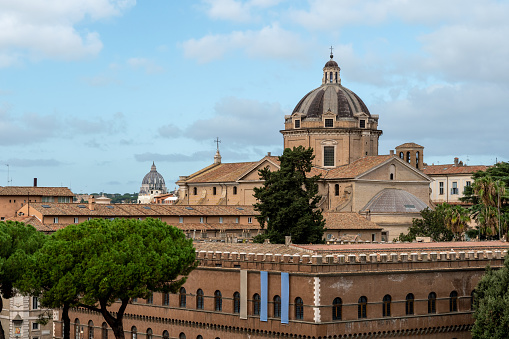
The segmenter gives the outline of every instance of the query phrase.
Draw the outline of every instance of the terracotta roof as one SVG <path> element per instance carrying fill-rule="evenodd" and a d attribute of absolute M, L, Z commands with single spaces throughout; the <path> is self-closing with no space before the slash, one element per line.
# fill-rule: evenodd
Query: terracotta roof
<path fill-rule="evenodd" d="M 322 178 L 331 179 L 341 179 L 354 178 L 381 164 L 386 161 L 394 157 L 393 155 L 380 155 L 376 156 L 367 156 L 359 159 L 347 165 L 335 168 L 328 170 L 326 174 L 321 176 Z"/>
<path fill-rule="evenodd" d="M 66 187 L 45 187 L 23 186 L 7 186 L 5 187 L 0 187 L 0 195 L 5 196 L 25 196 L 29 194 L 35 196 L 75 196 L 70 189 Z"/>
<path fill-rule="evenodd" d="M 324 212 L 323 215 L 326 220 L 326 228 L 330 230 L 381 230 L 382 228 L 375 223 L 369 220 L 357 213 L 353 212 Z"/>
<path fill-rule="evenodd" d="M 65 227 L 63 226 L 58 224 L 44 225 L 37 217 L 33 216 L 16 216 L 18 217 L 8 218 L 8 220 L 18 221 L 26 224 L 34 226 L 37 230 L 41 232 L 50 233 L 54 232 L 59 229 Z"/>
<path fill-rule="evenodd" d="M 155 217 L 164 216 L 184 216 L 188 215 L 205 216 L 253 216 L 258 214 L 252 205 L 244 206 L 219 206 L 215 205 L 211 206 L 194 206 L 176 205 L 160 204 L 162 205 L 152 204 L 148 205 L 142 204 L 95 204 L 94 210 L 89 210 L 89 204 L 71 203 L 31 203 L 30 208 L 39 211 L 42 215 L 51 216 L 79 216 L 102 217 L 126 217 L 133 216 L 146 217 L 151 216 Z"/>
<path fill-rule="evenodd" d="M 430 165 L 424 168 L 423 171 L 426 175 L 435 175 L 458 174 L 472 174 L 478 171 L 485 171 L 489 166 L 482 165 L 468 166 L 459 166 L 452 164 L 445 164 L 443 165 Z"/>
<path fill-rule="evenodd" d="M 405 143 L 398 146 L 395 147 L 397 148 L 424 148 L 424 147 L 415 143 L 409 142 L 410 143 Z"/>

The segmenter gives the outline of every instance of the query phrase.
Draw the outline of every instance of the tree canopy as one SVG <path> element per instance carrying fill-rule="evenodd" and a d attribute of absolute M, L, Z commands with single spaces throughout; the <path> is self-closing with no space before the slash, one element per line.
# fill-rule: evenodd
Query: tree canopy
<path fill-rule="evenodd" d="M 254 189 L 254 196 L 258 201 L 254 206 L 260 213 L 257 219 L 262 228 L 266 228 L 266 232 L 254 240 L 261 241 L 267 238 L 273 243 L 284 243 L 286 236 L 291 236 L 293 243 L 322 243 L 325 222 L 317 205 L 321 198 L 318 194 L 317 176 L 308 177 L 312 167 L 312 161 L 314 157 L 312 148 L 305 148 L 300 146 L 292 149 L 286 148 L 279 158 L 281 168 L 277 171 L 271 171 L 269 167 L 259 170 L 260 179 L 264 180 L 264 186 Z"/>
<path fill-rule="evenodd" d="M 44 244 L 45 236 L 43 233 L 39 232 L 32 226 L 28 226 L 22 223 L 13 221 L 1 222 L 0 223 L 0 296 L 6 299 L 13 297 L 21 279 L 32 274 L 31 270 L 28 269 L 30 256 L 38 250 Z M 4 331 L 0 323 L 0 339 L 5 339 Z M 3 305 L 1 297 L 0 300 L 0 312 L 2 311 Z"/>
<path fill-rule="evenodd" d="M 420 212 L 422 219 L 414 218 L 407 234 L 400 233 L 399 241 L 411 241 L 415 240 L 417 236 L 422 237 L 430 237 L 434 241 L 451 241 L 454 237 L 453 231 L 447 227 L 446 220 L 445 206 L 434 210 L 427 208 Z"/>
<path fill-rule="evenodd" d="M 499 339 L 509 338 L 509 256 L 506 256 L 503 267 L 497 271 L 488 266 L 485 274 L 479 282 L 476 288 L 474 298 L 474 317 L 475 321 L 471 332 L 473 338 Z"/>
<path fill-rule="evenodd" d="M 148 298 L 152 292 L 176 292 L 186 280 L 188 275 L 195 266 L 195 252 L 190 239 L 186 239 L 182 231 L 159 220 L 148 218 L 142 221 L 131 219 L 116 219 L 112 220 L 94 219 L 81 224 L 71 225 L 54 233 L 36 255 L 37 262 L 41 263 L 41 268 L 35 272 L 40 282 L 34 288 L 42 290 L 41 303 L 49 307 L 80 306 L 101 313 L 113 331 L 116 338 L 124 338 L 123 317 L 126 308 L 131 298 Z M 120 304 L 112 305 L 118 299 Z"/>

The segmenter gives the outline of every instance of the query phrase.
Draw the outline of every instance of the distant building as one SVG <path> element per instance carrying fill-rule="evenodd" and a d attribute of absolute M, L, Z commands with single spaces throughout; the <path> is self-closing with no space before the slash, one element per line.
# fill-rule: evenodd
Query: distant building
<path fill-rule="evenodd" d="M 0 187 L 0 221 L 8 219 L 16 216 L 16 212 L 22 207 L 30 203 L 35 202 L 69 203 L 73 201 L 74 195 L 69 188 L 63 187 L 38 187 L 36 179 L 34 181 L 34 186 L 10 186 Z"/>
<path fill-rule="evenodd" d="M 422 171 L 434 180 L 430 183 L 431 195 L 431 200 L 436 204 L 446 203 L 453 204 L 464 204 L 458 199 L 462 198 L 465 187 L 472 185 L 473 181 L 472 176 L 476 171 L 484 171 L 489 167 L 482 165 L 473 165 L 475 166 L 464 165 L 458 158 L 454 158 L 454 164 L 434 165 L 427 165 Z"/>
<path fill-rule="evenodd" d="M 153 203 L 156 196 L 167 193 L 167 190 L 163 176 L 157 172 L 155 164 L 153 162 L 150 172 L 145 175 L 142 181 L 142 185 L 138 197 L 138 203 L 145 204 Z"/>

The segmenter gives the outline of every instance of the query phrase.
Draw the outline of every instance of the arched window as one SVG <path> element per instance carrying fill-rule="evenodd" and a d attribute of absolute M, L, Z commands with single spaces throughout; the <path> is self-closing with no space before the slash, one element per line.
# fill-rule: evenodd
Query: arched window
<path fill-rule="evenodd" d="M 332 75 L 334 73 L 330 72 L 329 72 L 329 80 L 331 84 L 333 80 Z"/>
<path fill-rule="evenodd" d="M 202 310 L 204 307 L 204 294 L 201 288 L 197 290 L 196 301 L 196 308 Z"/>
<path fill-rule="evenodd" d="M 406 159 L 408 163 L 411 163 L 411 158 L 410 153 L 408 150 L 406 154 Z"/>
<path fill-rule="evenodd" d="M 179 335 L 179 339 L 186 339 L 186 336 L 182 331 Z"/>
<path fill-rule="evenodd" d="M 130 337 L 133 339 L 137 339 L 137 328 L 134 326 L 132 326 L 131 331 L 132 336 Z"/>
<path fill-rule="evenodd" d="M 147 339 L 153 339 L 153 332 L 151 328 L 148 328 L 146 334 L 147 332 Z"/>
<path fill-rule="evenodd" d="M 179 307 L 185 308 L 186 306 L 186 291 L 184 287 L 181 287 L 179 293 Z"/>
<path fill-rule="evenodd" d="M 202 339 L 204 338 L 200 335 L 198 335 L 196 339 Z"/>
<path fill-rule="evenodd" d="M 390 173 L 390 180 L 394 180 L 394 174 L 392 173 Z"/>
<path fill-rule="evenodd" d="M 474 310 L 475 293 L 475 290 L 472 290 L 470 298 L 470 309 L 473 310 Z"/>
<path fill-rule="evenodd" d="M 450 312 L 457 312 L 458 310 L 458 294 L 456 291 L 452 291 L 450 294 L 449 304 L 450 308 Z"/>
<path fill-rule="evenodd" d="M 233 189 L 233 194 L 236 195 L 237 193 L 237 186 L 234 186 Z"/>
<path fill-rule="evenodd" d="M 240 294 L 239 292 L 235 292 L 233 296 L 233 312 L 236 313 L 240 313 Z"/>
<path fill-rule="evenodd" d="M 436 313 L 436 293 L 434 292 L 430 292 L 428 296 L 428 313 Z"/>
<path fill-rule="evenodd" d="M 168 306 L 169 304 L 170 294 L 168 293 L 163 293 L 163 305 Z"/>
<path fill-rule="evenodd" d="M 341 320 L 342 318 L 342 299 L 338 297 L 337 297 L 333 300 L 332 315 L 332 319 L 335 320 Z"/>
<path fill-rule="evenodd" d="M 395 177 L 396 167 L 394 164 L 391 164 L 390 169 L 390 180 L 394 180 Z"/>
<path fill-rule="evenodd" d="M 361 296 L 358 301 L 358 318 L 360 319 L 367 318 L 367 299 L 365 296 Z"/>
<path fill-rule="evenodd" d="M 222 311 L 222 295 L 220 291 L 218 290 L 216 290 L 214 294 L 215 307 L 215 311 Z"/>
<path fill-rule="evenodd" d="M 169 333 L 166 329 L 165 331 L 163 331 L 162 335 L 163 339 L 169 339 Z M 185 335 L 184 334 L 184 339 L 185 339 Z M 181 338 L 180 335 L 179 338 Z M 181 334 L 183 334 L 182 332 Z"/>
<path fill-rule="evenodd" d="M 94 339 L 94 325 L 92 320 L 91 319 L 88 323 L 88 339 Z"/>
<path fill-rule="evenodd" d="M 194 187 L 193 190 L 193 195 L 197 195 L 197 187 Z"/>
<path fill-rule="evenodd" d="M 302 320 L 304 315 L 304 309 L 303 300 L 299 297 L 298 296 L 295 300 L 295 319 Z"/>
<path fill-rule="evenodd" d="M 390 317 L 391 315 L 391 301 L 392 299 L 390 295 L 385 295 L 383 298 L 383 317 Z"/>
<path fill-rule="evenodd" d="M 76 318 L 75 321 L 74 331 L 74 335 L 75 339 L 80 339 L 80 323 L 78 318 Z"/>
<path fill-rule="evenodd" d="M 415 157 L 415 165 L 418 170 L 419 168 L 419 151 L 417 151 Z"/>
<path fill-rule="evenodd" d="M 413 315 L 414 313 L 414 296 L 412 293 L 408 293 L 406 297 L 406 303 L 405 305 L 406 315 Z"/>
<path fill-rule="evenodd" d="M 279 295 L 275 295 L 273 299 L 273 308 L 274 318 L 280 318 L 281 316 L 281 299 Z"/>
<path fill-rule="evenodd" d="M 404 160 L 404 154 L 405 153 L 401 152 L 399 154 L 400 159 Z"/>
<path fill-rule="evenodd" d="M 102 325 L 101 329 L 102 335 L 102 339 L 108 339 L 108 326 L 106 322 L 103 322 Z"/>
<path fill-rule="evenodd" d="M 339 184 L 335 184 L 334 188 L 335 196 L 339 196 Z"/>
<path fill-rule="evenodd" d="M 260 314 L 260 310 L 261 302 L 260 295 L 256 293 L 256 294 L 253 295 L 253 315 L 259 316 Z"/>

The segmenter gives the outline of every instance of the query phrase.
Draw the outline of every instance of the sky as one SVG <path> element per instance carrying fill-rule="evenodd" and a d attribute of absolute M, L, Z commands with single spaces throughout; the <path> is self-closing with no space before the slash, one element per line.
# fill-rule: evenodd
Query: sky
<path fill-rule="evenodd" d="M 257 161 L 269 152 L 282 154 L 284 119 L 306 93 L 321 85 L 322 68 L 329 59 L 330 46 L 341 69 L 342 84 L 360 96 L 372 114 L 379 114 L 379 129 L 383 130 L 379 145 L 379 154 L 387 154 L 398 145 L 411 141 L 424 146 L 423 159 L 428 164 L 452 164 L 454 156 L 471 166 L 509 160 L 509 42 L 509 2 L 486 0 L 389 0 L 385 1 L 323 0 L 214 0 L 192 1 L 153 0 L 0 0 L 0 185 L 30 186 L 36 176 L 39 186 L 66 186 L 76 193 L 138 193 L 143 178 L 154 162 L 170 190 L 174 189 L 179 176 L 188 175 L 212 163 L 218 139 L 223 162 Z"/>

